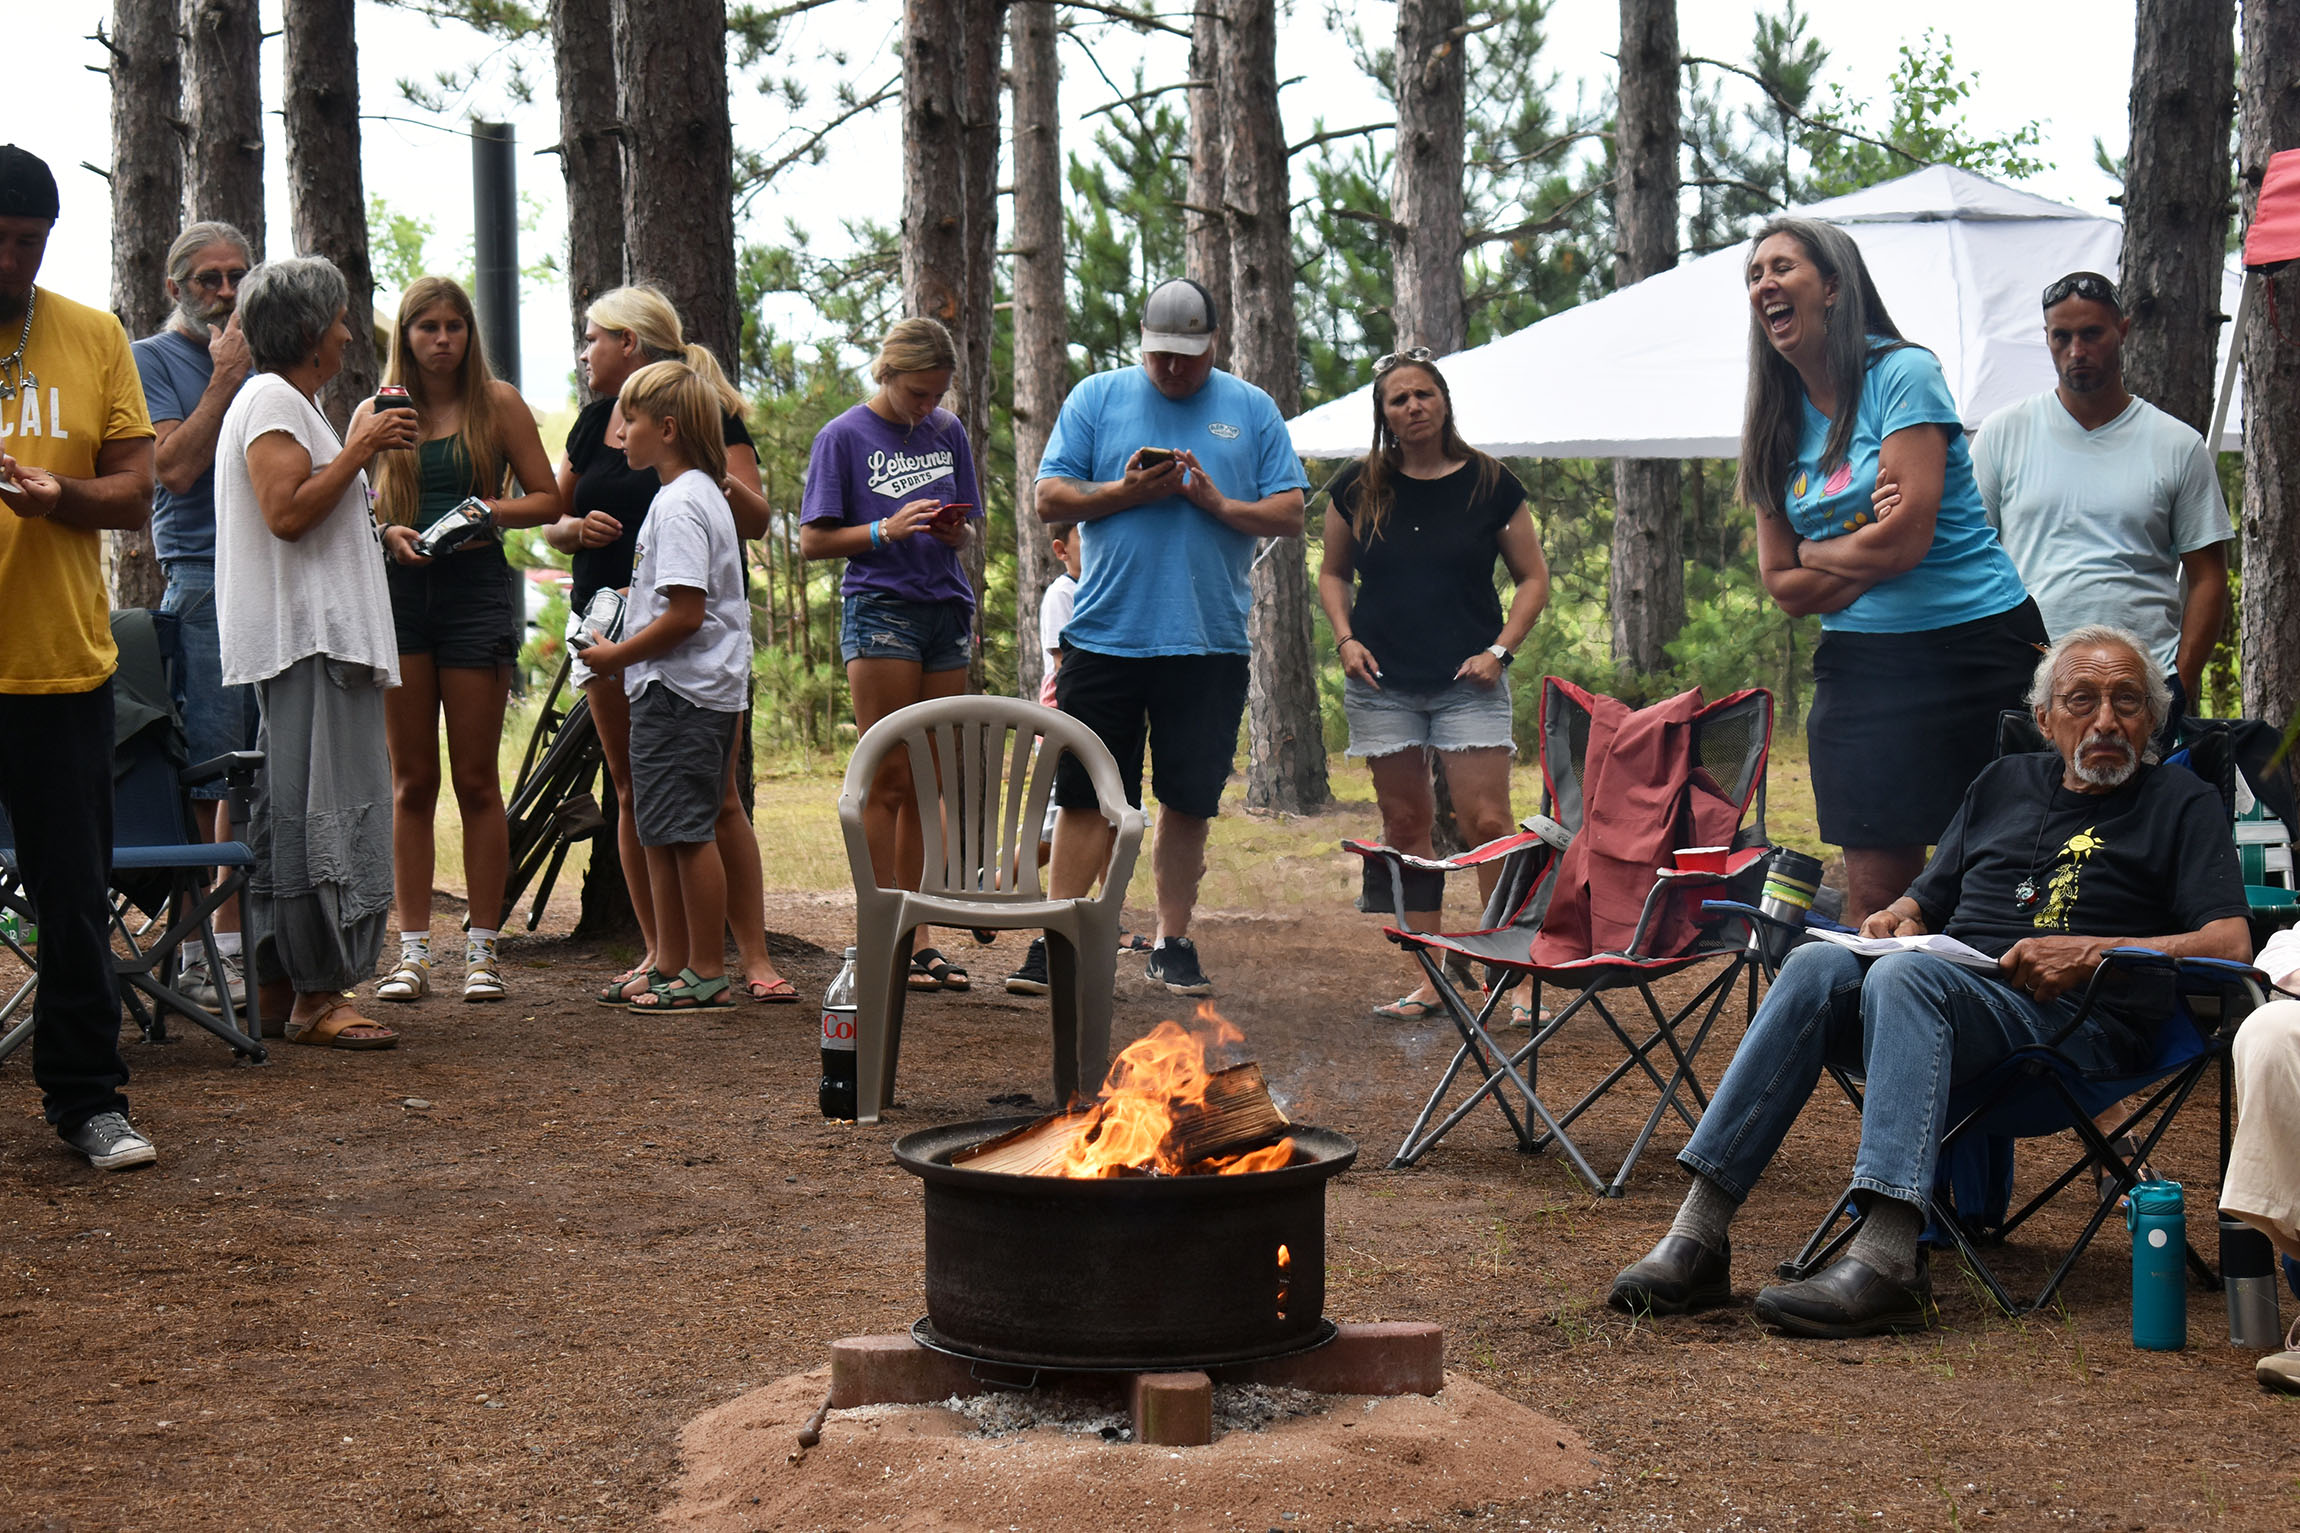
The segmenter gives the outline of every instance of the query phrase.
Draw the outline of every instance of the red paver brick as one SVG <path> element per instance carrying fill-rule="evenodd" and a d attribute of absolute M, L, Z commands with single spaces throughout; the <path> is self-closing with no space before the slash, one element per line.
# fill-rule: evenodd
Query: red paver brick
<path fill-rule="evenodd" d="M 1128 1392 L 1136 1442 L 1160 1446 L 1198 1446 L 1212 1442 L 1211 1380 L 1205 1372 L 1138 1373 L 1129 1377 Z"/>
<path fill-rule="evenodd" d="M 908 1334 L 848 1337 L 833 1342 L 831 1391 L 833 1408 L 845 1409 L 870 1404 L 905 1404 L 926 1403 L 980 1392 L 966 1361 L 921 1346 Z"/>
<path fill-rule="evenodd" d="M 1252 1383 L 1338 1394 L 1397 1395 L 1406 1393 L 1435 1394 L 1444 1386 L 1443 1329 L 1432 1323 L 1392 1322 L 1366 1324 L 1341 1324 L 1334 1341 L 1315 1350 L 1287 1357 L 1227 1366 L 1215 1370 L 1215 1377 L 1226 1383 Z"/>

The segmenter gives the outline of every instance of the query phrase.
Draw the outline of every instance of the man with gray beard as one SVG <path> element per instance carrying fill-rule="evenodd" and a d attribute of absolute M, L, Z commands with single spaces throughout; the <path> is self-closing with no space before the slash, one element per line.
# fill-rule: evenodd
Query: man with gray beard
<path fill-rule="evenodd" d="M 189 759 L 196 763 L 253 746 L 257 720 L 253 688 L 223 686 L 214 591 L 215 535 L 213 468 L 218 427 L 253 365 L 236 316 L 237 287 L 252 265 L 247 237 L 230 224 L 205 220 L 186 227 L 168 251 L 166 290 L 175 307 L 162 331 L 135 342 L 132 348 L 156 435 L 156 489 L 152 518 L 153 547 L 167 580 L 161 610 L 179 617 L 183 657 L 179 680 Z M 218 952 L 235 1004 L 245 1002 L 238 903 L 235 899 L 215 913 Z M 183 944 L 180 988 L 194 1001 L 212 1008 L 220 1003 L 200 939 Z M 218 804 L 224 791 L 219 781 L 192 789 L 203 833 L 213 839 L 229 839 Z"/>
<path fill-rule="evenodd" d="M 1666 1237 L 1616 1278 L 1608 1302 L 1632 1313 L 1677 1313 L 1731 1302 L 1729 1223 L 1780 1146 L 1828 1062 L 1860 1070 L 1867 1083 L 1853 1184 L 1868 1216 L 1843 1258 L 1809 1280 L 1763 1288 L 1754 1304 L 1758 1321 L 1791 1334 L 1835 1338 L 1924 1328 L 1932 1293 L 1919 1246 L 1949 1093 L 2070 1024 L 2107 948 L 2132 944 L 2175 956 L 2250 959 L 2246 897 L 2224 807 L 2213 789 L 2185 769 L 2155 766 L 2149 744 L 2170 703 L 2164 675 L 2140 640 L 2121 629 L 2086 625 L 2065 636 L 2039 664 L 2028 701 L 2053 751 L 1998 759 L 1975 780 L 1926 867 L 1907 892 L 1863 923 L 1863 936 L 1883 938 L 1945 933 L 1998 960 L 1992 972 L 1916 951 L 1869 959 L 1818 941 L 1797 949 L 1781 969 L 1680 1158 L 1693 1185 Z M 2115 973 L 2062 1050 L 2092 1069 L 2128 1075 L 2150 1056 L 2153 1027 L 2171 1008 L 2169 978 Z"/>

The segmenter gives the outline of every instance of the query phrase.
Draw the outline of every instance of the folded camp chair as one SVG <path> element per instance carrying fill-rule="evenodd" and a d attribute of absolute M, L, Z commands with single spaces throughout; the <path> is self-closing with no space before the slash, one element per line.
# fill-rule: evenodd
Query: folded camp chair
<path fill-rule="evenodd" d="M 224 903 L 243 892 L 255 859 L 244 835 L 261 755 L 240 751 L 186 767 L 183 731 L 166 680 L 178 649 L 174 617 L 139 609 L 124 609 L 111 616 L 120 661 L 112 681 L 115 712 L 114 844 L 109 871 L 117 973 L 123 1001 L 147 1042 L 166 1042 L 168 1015 L 178 1014 L 220 1038 L 239 1057 L 260 1063 L 266 1058 L 255 986 L 249 985 L 244 1013 L 232 999 L 217 953 L 211 918 Z M 223 780 L 234 840 L 219 844 L 202 839 L 191 811 L 190 787 Z M 219 1010 L 211 1010 L 191 1000 L 174 984 L 181 946 L 193 936 L 203 940 Z M 14 829 L 0 811 L 0 901 L 26 918 L 35 918 L 14 860 Z M 34 1024 L 28 1015 L 0 1036 L 0 1060 L 28 1041 Z M 0 1016 L 5 1023 L 33 988 L 28 980 Z M 11 940 L 19 960 L 37 961 Z"/>
<path fill-rule="evenodd" d="M 1981 1254 L 1982 1245 L 1999 1246 L 2074 1181 L 2090 1193 L 2095 1167 L 2113 1177 L 2119 1195 L 2130 1191 L 2142 1166 L 2209 1070 L 2223 1063 L 2239 1025 L 2265 999 L 2268 980 L 2247 965 L 2212 959 L 2167 957 L 2148 948 L 2112 948 L 2096 970 L 2076 1015 L 2048 1042 L 2019 1049 L 1994 1070 L 1951 1094 L 1930 1211 L 1929 1243 L 1953 1245 L 2003 1312 L 2017 1317 L 2048 1305 L 2105 1220 L 2115 1214 L 2118 1196 L 2099 1196 L 2085 1225 L 2032 1298 L 2018 1299 Z M 2172 1012 L 2158 1026 L 2150 1059 L 2128 1077 L 2093 1078 L 2059 1048 L 2087 1017 L 2110 973 L 2167 977 L 2176 999 Z M 2019 1140 L 2054 1140 L 2073 1130 L 2082 1151 L 2018 1210 L 2009 1209 L 2010 1145 Z M 1864 1217 L 1847 1188 L 1797 1255 L 1779 1266 L 1780 1275 L 1795 1282 L 1836 1261 Z M 2109 1134 L 2093 1121 L 2098 1113 L 2136 1096 L 2140 1101 Z M 2190 1242 L 2186 1260 L 2206 1287 L 2218 1287 L 2218 1278 Z M 2224 1175 L 2228 1157 L 2228 1120 L 2224 1105 L 2220 1162 Z M 2137 1134 L 2135 1154 L 2121 1156 L 2113 1141 Z"/>
<path fill-rule="evenodd" d="M 567 856 L 576 843 L 601 837 L 611 825 L 601 805 L 612 798 L 611 788 L 597 795 L 604 753 L 586 699 L 569 686 L 570 661 L 564 656 L 524 750 L 522 765 L 506 805 L 510 859 L 504 906 L 497 925 L 505 928 L 531 883 L 536 887 L 524 928 L 535 930 Z"/>
<path fill-rule="evenodd" d="M 1415 859 L 1386 846 L 1345 840 L 1344 848 L 1368 859 L 1369 905 L 1388 904 L 1398 921 L 1384 936 L 1417 956 L 1462 1043 L 1390 1164 L 1412 1166 L 1486 1098 L 1494 1100 L 1527 1154 L 1557 1145 L 1580 1177 L 1607 1196 L 1621 1196 L 1637 1161 L 1664 1118 L 1673 1112 L 1690 1128 L 1697 1119 L 1680 1098 L 1707 1106 L 1694 1061 L 1739 980 L 1753 1008 L 1762 950 L 1744 919 L 1700 910 L 1703 892 L 1755 896 L 1765 856 L 1764 783 L 1772 719 L 1770 693 L 1751 689 L 1705 705 L 1696 690 L 1633 715 L 1625 706 L 1549 676 L 1540 704 L 1544 818 L 1534 828 L 1449 860 Z M 1505 860 L 1481 930 L 1450 934 L 1416 932 L 1405 922 L 1408 883 L 1496 860 Z M 1541 1051 L 1583 1014 L 1597 1017 L 1623 1057 L 1561 1113 L 1538 1092 Z M 1635 1073 L 1648 1080 L 1658 1097 L 1611 1176 L 1601 1175 L 1569 1130 L 1606 1092 Z M 1510 1052 L 1496 1043 L 1488 1023 L 1520 980 L 1531 981 L 1533 1037 Z M 1724 966 L 1675 1012 L 1663 1008 L 1653 983 L 1718 958 Z M 1448 953 L 1485 965 L 1492 988 L 1482 1010 L 1473 1010 L 1444 970 Z M 1676 848 L 1728 846 L 1723 872 L 1681 872 L 1671 864 Z M 1606 997 L 1626 991 L 1645 1007 L 1640 1041 Z M 1571 989 L 1573 998 L 1546 1020 L 1538 1003 L 1545 983 Z M 1479 1078 L 1465 1099 L 1447 1109 L 1447 1098 L 1467 1070 Z M 1386 872 L 1388 899 L 1377 898 Z"/>
<path fill-rule="evenodd" d="M 1069 716 L 1027 701 L 987 696 L 960 696 L 915 703 L 880 720 L 862 737 L 846 773 L 838 805 L 857 901 L 857 1115 L 860 1122 L 878 1122 L 881 1105 L 892 1098 L 915 930 L 923 925 L 1010 930 L 1042 929 L 1046 936 L 1054 1030 L 1053 1084 L 1057 1103 L 1098 1088 L 1106 1070 L 1121 907 L 1146 823 L 1142 810 L 1127 803 L 1114 760 L 1098 736 Z M 1051 899 L 1042 890 L 1036 850 L 1060 755 L 1075 754 L 1091 775 L 1102 815 L 1117 829 L 1116 844 L 1102 893 L 1077 899 Z M 863 807 L 882 762 L 898 748 L 907 753 L 925 842 L 920 890 L 880 887 L 873 872 L 863 821 Z"/>

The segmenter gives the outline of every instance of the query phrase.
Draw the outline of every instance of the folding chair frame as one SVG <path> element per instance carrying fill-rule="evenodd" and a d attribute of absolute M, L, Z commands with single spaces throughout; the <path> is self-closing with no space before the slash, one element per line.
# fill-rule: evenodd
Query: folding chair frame
<path fill-rule="evenodd" d="M 598 838 L 609 826 L 601 800 L 592 790 L 601 777 L 604 753 L 585 697 L 574 697 L 562 711 L 559 705 L 571 673 L 571 662 L 564 657 L 524 751 L 521 769 L 506 806 L 510 855 L 504 905 L 498 925 L 507 925 L 532 882 L 536 885 L 524 928 L 535 930 L 568 854 L 577 842 Z"/>
<path fill-rule="evenodd" d="M 1982 1079 L 1980 1097 L 1963 1108 L 1941 1139 L 1941 1154 L 1971 1135 L 1991 1132 L 1990 1116 L 2014 1095 L 2041 1080 L 2058 1100 L 2086 1151 L 2018 1209 L 1991 1226 L 1957 1209 L 1938 1181 L 1927 1197 L 1932 1233 L 1952 1245 L 2003 1313 L 2016 1318 L 2047 1306 L 2124 1195 L 2209 1068 L 2221 1066 L 2221 1168 L 2225 1173 L 2231 1126 L 2226 1060 L 2237 1022 L 2264 999 L 2265 977 L 2246 965 L 2211 959 L 2171 959 L 2148 948 L 2113 948 L 2095 972 L 2077 1014 L 2046 1043 L 2022 1048 Z M 2058 1048 L 2088 1018 L 2103 979 L 2113 969 L 2170 968 L 2190 1000 L 2217 994 L 2223 1014 L 2210 1031 L 2197 1024 L 2202 1051 L 2134 1091 L 2147 1093 L 2111 1134 L 2100 1130 L 2090 1109 L 2069 1085 Z M 2083 1229 L 2032 1299 L 2018 1299 L 1980 1253 L 1983 1245 L 1998 1246 L 2075 1181 L 2096 1166 L 2115 1175 L 2115 1194 L 2101 1197 Z M 1787 1281 L 1802 1281 L 1830 1265 L 1847 1248 L 1865 1216 L 1848 1189 L 1829 1209 L 1799 1252 L 1778 1266 L 1778 1274 Z M 2191 1241 L 2186 1246 L 2186 1263 L 2207 1290 L 2217 1290 L 2221 1281 Z M 1828 1067 L 1858 1111 L 1864 1104 L 1858 1084 L 1844 1068 Z M 2130 1159 L 2119 1154 L 2113 1143 L 2144 1123 L 2151 1123 Z"/>

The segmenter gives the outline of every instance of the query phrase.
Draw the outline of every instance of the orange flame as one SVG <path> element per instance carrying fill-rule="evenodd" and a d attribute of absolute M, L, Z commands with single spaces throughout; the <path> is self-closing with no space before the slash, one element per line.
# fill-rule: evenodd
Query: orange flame
<path fill-rule="evenodd" d="M 1208 1005 L 1198 1007 L 1198 1031 L 1165 1020 L 1116 1058 L 1084 1125 L 1048 1174 L 1079 1179 L 1109 1178 L 1131 1173 L 1232 1175 L 1280 1168 L 1291 1163 L 1295 1143 L 1290 1137 L 1264 1148 L 1196 1162 L 1185 1162 L 1186 1147 L 1175 1138 L 1176 1115 L 1205 1105 L 1212 1074 L 1207 1063 L 1208 1052 L 1243 1042 L 1243 1035 Z"/>

